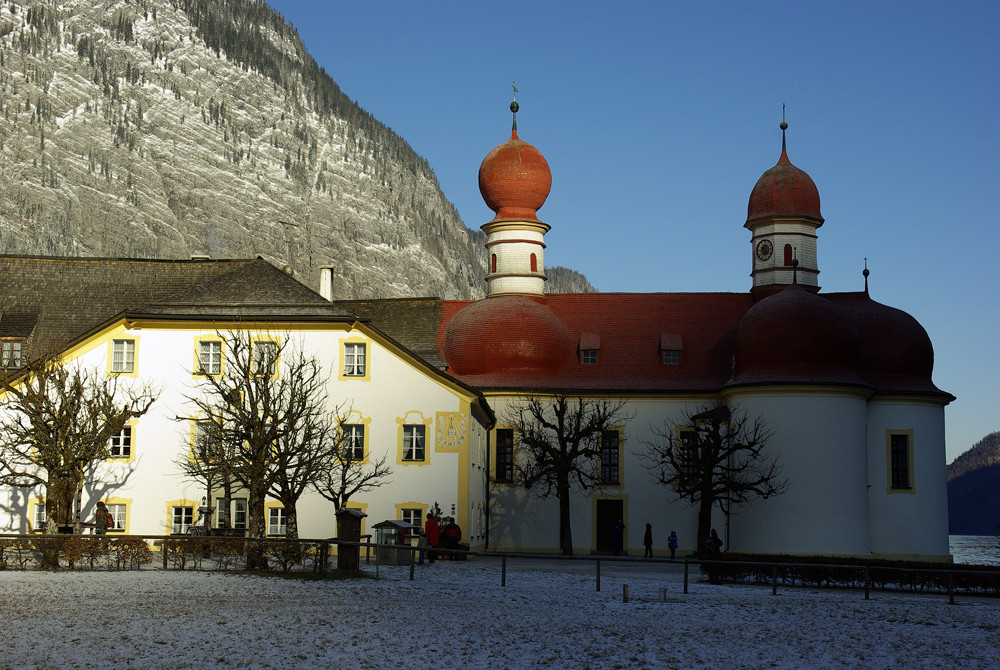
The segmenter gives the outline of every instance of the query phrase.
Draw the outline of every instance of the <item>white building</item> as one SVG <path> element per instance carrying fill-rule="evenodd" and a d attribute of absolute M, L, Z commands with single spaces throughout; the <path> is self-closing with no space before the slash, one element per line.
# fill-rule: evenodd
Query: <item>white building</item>
<path fill-rule="evenodd" d="M 112 446 L 116 454 L 86 486 L 84 516 L 101 497 L 120 515 L 121 532 L 160 534 L 185 529 L 205 493 L 181 476 L 175 461 L 192 434 L 189 401 L 197 357 L 226 347 L 219 334 L 235 328 L 262 338 L 286 338 L 330 367 L 330 399 L 350 406 L 370 458 L 388 454 L 395 470 L 388 484 L 351 502 L 372 520 L 397 519 L 418 522 L 435 502 L 457 518 L 472 549 L 554 551 L 559 547 L 557 500 L 530 498 L 505 466 L 518 457 L 506 409 L 527 396 L 567 395 L 593 399 L 624 399 L 632 418 L 608 437 L 599 491 L 575 493 L 570 507 L 575 552 L 607 551 L 612 521 L 625 520 L 625 548 L 638 554 L 646 522 L 653 524 L 656 552 L 663 555 L 669 530 L 677 530 L 682 553 L 696 549 L 696 511 L 653 482 L 638 455 L 657 427 L 707 405 L 727 403 L 764 417 L 774 433 L 767 450 L 780 456 L 788 491 L 713 519 L 730 551 L 948 560 L 943 408 L 954 398 L 932 383 L 933 349 L 925 331 L 910 315 L 876 302 L 864 292 L 820 293 L 817 231 L 823 223 L 816 186 L 807 174 L 790 163 L 783 143 L 779 162 L 761 176 L 751 194 L 745 226 L 751 233 L 752 287 L 735 293 L 545 294 L 544 248 L 548 225 L 537 219 L 552 180 L 543 155 L 517 137 L 516 126 L 511 139 L 488 154 L 480 170 L 480 191 L 497 216 L 484 225 L 490 257 L 487 298 L 476 302 L 412 299 L 329 302 L 263 261 L 137 261 L 0 257 L 0 341 L 23 358 L 59 351 L 68 360 L 164 389 L 154 407 Z M 0 530 L 19 532 L 35 528 L 43 491 L 0 491 Z M 300 537 L 334 536 L 333 505 L 311 493 L 299 505 Z M 268 509 L 269 531 L 283 533 L 280 505 L 271 502 Z M 123 371 L 117 352 L 130 351 L 131 368 Z M 234 502 L 229 518 L 241 524 L 241 502 Z"/>

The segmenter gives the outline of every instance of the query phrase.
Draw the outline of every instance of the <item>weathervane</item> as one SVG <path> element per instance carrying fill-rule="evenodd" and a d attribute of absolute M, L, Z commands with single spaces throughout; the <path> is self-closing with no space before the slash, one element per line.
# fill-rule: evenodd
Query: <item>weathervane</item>
<path fill-rule="evenodd" d="M 516 94 L 519 90 L 516 86 L 516 82 L 512 81 L 513 96 L 513 100 L 510 105 L 510 109 L 513 113 L 513 117 L 512 132 L 516 133 L 517 128 L 516 123 L 516 114 L 519 108 L 519 106 L 516 100 Z"/>

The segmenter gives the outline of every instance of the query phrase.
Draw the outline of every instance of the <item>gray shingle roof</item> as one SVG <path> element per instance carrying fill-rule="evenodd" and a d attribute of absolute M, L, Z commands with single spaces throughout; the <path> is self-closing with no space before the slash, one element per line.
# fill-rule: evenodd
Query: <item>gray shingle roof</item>
<path fill-rule="evenodd" d="M 31 358 L 55 353 L 112 319 L 122 315 L 170 318 L 235 318 L 259 320 L 287 320 L 292 319 L 352 321 L 355 315 L 331 303 L 262 259 L 238 260 L 167 260 L 0 256 L 0 325 L 0 333 L 10 328 L 14 337 L 29 337 L 28 347 Z"/>

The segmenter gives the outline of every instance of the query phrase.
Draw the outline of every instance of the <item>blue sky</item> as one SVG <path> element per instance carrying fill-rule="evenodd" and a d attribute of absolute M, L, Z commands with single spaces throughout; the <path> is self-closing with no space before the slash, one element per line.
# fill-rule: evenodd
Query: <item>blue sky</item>
<path fill-rule="evenodd" d="M 349 96 L 408 141 L 429 162 L 468 227 L 477 228 L 493 217 L 478 193 L 477 172 L 483 156 L 509 138 L 511 81 L 518 82 L 518 135 L 545 154 L 553 174 L 552 192 L 538 216 L 553 227 L 546 237 L 546 263 L 580 270 L 601 291 L 744 291 L 750 289 L 750 233 L 743 228 L 748 197 L 758 177 L 779 159 L 782 104 L 786 105 L 789 159 L 817 182 L 825 222 L 818 232 L 820 283 L 824 291 L 862 290 L 864 258 L 869 259 L 871 297 L 913 314 L 927 330 L 935 346 L 935 383 L 959 398 L 946 409 L 948 462 L 1000 425 L 1000 311 L 997 307 L 1000 213 L 1000 3 L 991 2 L 575 2 L 331 2 L 327 0 L 268 0 L 299 32 L 308 50 Z"/>

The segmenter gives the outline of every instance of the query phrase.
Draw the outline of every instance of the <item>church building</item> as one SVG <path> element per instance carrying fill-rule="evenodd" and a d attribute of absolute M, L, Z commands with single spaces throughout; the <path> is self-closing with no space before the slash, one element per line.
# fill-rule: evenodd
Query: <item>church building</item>
<path fill-rule="evenodd" d="M 911 315 L 873 300 L 867 289 L 855 292 L 821 292 L 817 233 L 824 223 L 817 186 L 789 158 L 783 134 L 779 161 L 760 176 L 750 193 L 747 215 L 751 285 L 729 293 L 545 293 L 544 237 L 551 227 L 537 216 L 552 186 L 550 168 L 541 152 L 518 137 L 516 119 L 509 139 L 487 154 L 478 172 L 481 195 L 496 215 L 483 226 L 488 254 L 487 297 L 477 301 L 414 298 L 335 301 L 327 271 L 316 293 L 265 261 L 160 261 L 0 256 L 0 336 L 4 368 L 15 373 L 29 359 L 49 352 L 127 382 L 146 383 L 163 390 L 150 412 L 128 426 L 86 484 L 82 507 L 85 518 L 102 498 L 116 514 L 115 532 L 155 535 L 187 532 L 201 504 L 222 505 L 217 492 L 203 491 L 180 473 L 177 456 L 190 448 L 198 418 L 185 398 L 196 392 L 199 366 L 225 360 L 226 332 L 240 331 L 262 341 L 279 337 L 318 357 L 331 374 L 326 388 L 332 403 L 350 409 L 350 425 L 367 462 L 387 455 L 394 471 L 387 483 L 350 501 L 373 522 L 395 519 L 419 523 L 435 505 L 457 519 L 472 550 L 558 552 L 559 501 L 534 497 L 521 487 L 512 464 L 519 457 L 510 412 L 528 397 L 623 401 L 628 417 L 602 447 L 599 489 L 574 492 L 570 503 L 574 554 L 608 551 L 612 524 L 622 519 L 624 550 L 638 555 L 647 522 L 655 528 L 655 553 L 665 555 L 667 533 L 677 531 L 682 555 L 696 550 L 697 511 L 652 479 L 642 460 L 644 445 L 656 441 L 655 428 L 722 403 L 765 418 L 772 434 L 765 451 L 779 458 L 788 490 L 712 518 L 728 551 L 949 561 L 943 410 L 955 398 L 932 383 L 933 348 L 926 332 Z M 33 532 L 44 523 L 44 490 L 0 488 L 0 532 Z M 310 492 L 298 506 L 300 537 L 331 537 L 336 533 L 332 503 Z M 237 494 L 223 513 L 232 527 L 246 522 L 246 496 Z M 268 535 L 284 535 L 282 505 L 268 501 Z"/>

